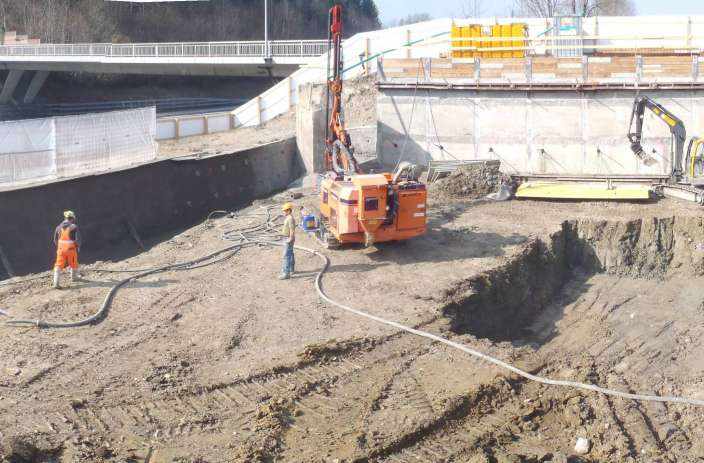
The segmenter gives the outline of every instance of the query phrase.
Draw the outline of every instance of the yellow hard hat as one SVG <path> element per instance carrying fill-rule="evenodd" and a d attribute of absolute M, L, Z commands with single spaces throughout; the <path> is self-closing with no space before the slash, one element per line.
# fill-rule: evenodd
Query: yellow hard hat
<path fill-rule="evenodd" d="M 293 210 L 294 206 L 292 203 L 288 202 L 282 206 L 282 210 L 285 211 L 289 210 Z"/>
<path fill-rule="evenodd" d="M 67 219 L 71 218 L 75 219 L 75 217 L 76 217 L 74 212 L 70 210 L 68 210 L 64 212 L 64 218 Z"/>

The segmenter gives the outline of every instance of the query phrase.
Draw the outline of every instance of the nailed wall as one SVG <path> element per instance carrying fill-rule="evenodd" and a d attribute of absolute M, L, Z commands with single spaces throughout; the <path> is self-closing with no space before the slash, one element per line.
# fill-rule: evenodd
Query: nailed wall
<path fill-rule="evenodd" d="M 236 208 L 285 187 L 303 172 L 295 140 L 291 139 L 234 153 L 204 158 L 176 158 L 104 175 L 92 176 L 0 193 L 0 216 L 4 217 L 4 224 L 0 229 L 0 244 L 16 274 L 21 274 L 49 269 L 54 255 L 51 237 L 54 228 L 60 220 L 62 211 L 68 209 L 76 211 L 84 237 L 82 260 L 88 261 L 97 257 L 109 258 L 111 247 L 129 237 L 128 220 L 144 238 L 188 226 L 202 220 L 211 210 Z M 0 277 L 8 276 L 0 265 Z"/>

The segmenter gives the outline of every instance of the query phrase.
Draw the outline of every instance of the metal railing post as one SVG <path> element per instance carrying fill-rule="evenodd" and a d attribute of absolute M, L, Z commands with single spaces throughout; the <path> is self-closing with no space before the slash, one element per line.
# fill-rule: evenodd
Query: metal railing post
<path fill-rule="evenodd" d="M 268 23 L 269 22 L 268 17 L 268 5 L 269 1 L 265 0 L 264 3 L 265 26 L 264 49 L 264 58 L 271 58 L 269 46 Z"/>
<path fill-rule="evenodd" d="M 1 46 L 0 55 L 13 56 L 107 56 L 132 57 L 164 57 L 187 56 L 210 57 L 225 56 L 270 57 L 274 56 L 299 57 L 319 56 L 325 54 L 326 42 L 317 40 L 286 40 L 282 41 L 250 41 L 183 43 L 122 43 L 118 44 L 106 43 L 50 44 Z"/>

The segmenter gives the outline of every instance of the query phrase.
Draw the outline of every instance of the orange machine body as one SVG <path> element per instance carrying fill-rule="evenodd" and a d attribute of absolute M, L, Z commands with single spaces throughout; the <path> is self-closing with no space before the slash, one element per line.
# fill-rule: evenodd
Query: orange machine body
<path fill-rule="evenodd" d="M 359 174 L 343 180 L 326 178 L 321 182 L 320 195 L 320 211 L 328 230 L 340 244 L 383 242 L 405 240 L 424 234 L 426 230 L 426 205 L 427 193 L 425 185 L 415 181 L 393 184 L 389 174 Z"/>
<path fill-rule="evenodd" d="M 353 243 L 366 243 L 404 240 L 426 233 L 426 186 L 409 176 L 403 181 L 400 176 L 412 167 L 399 165 L 396 174 L 364 174 L 354 155 L 354 148 L 345 127 L 342 96 L 344 71 L 342 57 L 342 6 L 336 5 L 330 10 L 328 44 L 333 59 L 328 61 L 328 83 L 326 113 L 328 121 L 325 140 L 325 164 L 328 174 L 321 183 L 320 209 L 322 226 L 319 232 L 327 245 Z"/>

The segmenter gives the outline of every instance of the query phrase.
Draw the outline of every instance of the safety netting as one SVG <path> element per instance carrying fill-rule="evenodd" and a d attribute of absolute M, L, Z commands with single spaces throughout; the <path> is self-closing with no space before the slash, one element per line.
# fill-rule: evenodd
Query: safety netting
<path fill-rule="evenodd" d="M 32 179 L 50 178 L 55 175 L 56 170 L 55 147 L 55 119 L 38 119 L 34 120 L 10 121 L 0 123 L 0 183 L 4 184 L 24 181 Z"/>
<path fill-rule="evenodd" d="M 40 119 L 4 122 L 0 123 L 0 183 L 4 186 L 35 180 L 64 178 L 110 171 L 144 163 L 154 160 L 157 156 L 156 129 L 156 112 L 154 107 L 140 109 Z"/>

